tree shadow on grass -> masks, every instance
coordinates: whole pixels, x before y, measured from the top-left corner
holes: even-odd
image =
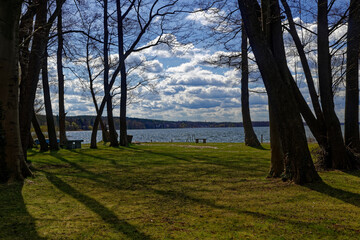
[[[350,204],[356,207],[360,207],[360,194],[355,193],[335,188],[322,181],[320,182],[305,185],[305,187],[318,192],[324,194],[342,201]]]
[[[110,161],[111,159],[99,156],[86,153],[82,152],[84,151],[79,151],[72,149],[66,149],[69,151],[76,154],[82,155],[88,157],[99,159],[103,160]]]
[[[142,150],[143,152],[148,154],[166,157],[177,160],[184,161],[191,163],[197,163],[217,166],[225,168],[232,170],[237,170],[246,171],[250,173],[254,172],[254,174],[248,174],[249,177],[262,175],[254,171],[261,171],[261,167],[265,167],[259,161],[251,160],[245,160],[251,163],[256,164],[256,166],[250,166],[250,164],[238,164],[246,161],[235,159],[223,161],[225,160],[219,156],[197,156],[190,154],[172,153],[156,152],[149,150]],[[267,175],[265,170],[263,175]],[[266,165],[266,169],[269,168]]]
[[[0,185],[0,239],[4,240],[29,239],[46,239],[39,236],[36,230],[35,222],[34,218],[30,215],[26,208],[26,205],[23,198],[22,193],[23,183],[17,183],[10,185]]]
[[[356,170],[354,171],[344,171],[344,173],[357,177],[359,177],[360,179],[360,170]]]
[[[147,235],[141,232],[134,226],[130,224],[126,221],[118,218],[115,213],[110,210],[94,199],[90,197],[83,194],[68,184],[63,181],[55,175],[48,172],[42,171],[45,175],[48,180],[56,187],[60,190],[69,195],[83,204],[93,212],[102,218],[103,221],[110,225],[113,229],[126,235],[129,239],[150,240],[150,236]]]
[[[318,230],[324,227],[316,223],[304,222],[299,220],[287,219],[289,218],[284,219],[277,217],[258,212],[241,209],[229,206],[226,206],[218,204],[215,201],[207,199],[198,198],[188,195],[185,193],[176,191],[168,190],[168,191],[153,189],[154,193],[173,199],[183,201],[189,201],[196,204],[205,205],[212,208],[230,212],[238,214],[242,214],[254,217],[263,221],[268,221],[277,222],[283,224],[289,224],[295,226],[300,229],[311,228]]]

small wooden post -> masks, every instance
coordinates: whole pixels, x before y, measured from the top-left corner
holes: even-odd
[[[261,134],[261,143],[263,143],[263,134]]]

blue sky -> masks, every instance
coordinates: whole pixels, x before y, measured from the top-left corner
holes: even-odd
[[[186,39],[181,36],[169,34],[165,36],[172,39],[172,47],[163,44],[131,55],[128,60],[129,65],[142,61],[142,67],[133,71],[129,78],[136,81],[140,78],[149,80],[147,84],[134,90],[129,93],[131,101],[128,106],[128,117],[147,118],[167,120],[212,121],[223,121],[238,122],[242,121],[241,111],[240,72],[234,68],[224,67],[215,67],[207,62],[212,59],[216,59],[221,55],[227,55],[237,51],[236,44],[240,42],[240,36],[233,41],[232,51],[226,50],[220,45],[212,44],[216,39],[211,37],[209,27],[213,25],[214,13],[210,11],[205,13],[190,14],[183,16],[183,21],[194,29],[200,29],[197,37],[202,36],[208,39],[200,42]],[[89,91],[86,90],[86,78],[81,81],[67,70],[65,94],[66,110],[68,116],[81,115],[94,115],[95,112]],[[255,64],[251,61],[250,103],[252,119],[256,121],[268,121],[267,102],[267,96],[263,93],[265,90]],[[300,62],[296,55],[289,37],[285,36],[287,40],[288,61],[290,69],[296,78],[306,100],[310,102],[305,83],[302,75]],[[335,103],[340,122],[343,120],[344,97],[343,86],[339,86]],[[330,39],[336,39],[346,31],[346,26],[334,32]],[[310,41],[307,45],[307,49],[316,49],[316,41]],[[229,25],[220,25],[220,31],[228,31]],[[55,59],[50,59],[50,68],[55,69]],[[309,22],[308,27],[316,31],[316,24]],[[119,116],[119,108],[117,104],[114,109],[114,115]],[[53,103],[55,112],[57,112],[57,103],[55,97]],[[315,53],[309,52],[309,58],[316,59]],[[304,40],[311,39],[310,35],[302,34]],[[56,73],[52,71],[52,78],[56,79]],[[117,54],[113,53],[111,57],[116,58]],[[313,69],[316,82],[316,69]],[[51,89],[56,93],[56,86]],[[67,61],[68,66],[74,64]],[[101,95],[101,86],[99,92],[99,99]]]

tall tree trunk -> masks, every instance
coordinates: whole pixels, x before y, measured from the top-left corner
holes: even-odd
[[[29,134],[28,149],[32,149],[34,146],[34,140],[32,136],[32,135],[31,131]]]
[[[279,177],[283,174],[284,170],[284,154],[281,143],[280,129],[276,119],[276,115],[271,105],[270,98],[268,100],[270,131],[271,162],[269,174],[268,177]],[[266,41],[269,46],[272,46],[272,42],[271,25],[270,26],[271,18],[271,13],[270,2],[267,0],[261,0],[261,19],[262,29],[264,33]]]
[[[270,135],[271,159],[271,163],[270,168],[269,177],[280,177],[281,175],[284,171],[284,155],[282,147],[281,142],[280,132],[278,124],[276,120],[275,112],[273,111],[269,100],[269,115],[270,131]]]
[[[331,63],[331,59],[329,51],[329,39],[328,20],[327,16],[328,10],[328,0],[318,0],[318,5],[318,70],[320,90],[321,102],[323,110],[327,132],[327,136],[330,150],[329,154],[332,161],[330,166],[326,166],[338,169],[350,169],[353,167],[350,160],[347,156],[342,134],[339,120],[336,115],[334,108],[332,85]]]
[[[111,147],[118,147],[119,145],[118,139],[118,135],[116,131],[115,126],[113,114],[113,111],[112,96],[108,96],[107,107],[107,113],[109,130],[110,144]]]
[[[350,0],[350,7],[348,24],[347,41],[347,55],[346,78],[346,93],[345,116],[345,144],[358,152],[360,151],[359,130],[359,65],[360,43],[360,1],[356,0]]]
[[[319,180],[320,178],[315,169],[311,157],[307,144],[305,132],[301,116],[295,99],[291,90],[290,79],[288,79],[288,74],[284,75],[284,69],[288,67],[283,65],[283,58],[279,63],[277,60],[281,55],[275,57],[271,49],[277,45],[269,46],[267,42],[264,38],[261,23],[261,10],[257,0],[238,0],[241,13],[250,42],[252,48],[268,94],[271,107],[274,111],[275,120],[278,124],[284,156],[284,178],[291,180],[298,184],[302,184]],[[276,21],[272,21],[271,24],[274,24],[271,31],[273,40],[282,38],[282,32],[278,30],[279,19]],[[271,1],[271,6],[272,12],[275,16],[279,10],[278,2]]]
[[[292,82],[293,90],[297,100],[302,115],[307,124],[318,143],[320,148],[322,149],[323,155],[321,161],[317,163],[325,167],[331,165],[331,160],[328,153],[329,149],[326,127],[324,118],[322,110],[319,102],[318,95],[316,91],[315,86],[311,72],[304,49],[303,45],[301,41],[297,32],[290,8],[286,0],[281,0],[284,7],[287,18],[289,23],[289,28],[288,30],[292,37],[298,52],[302,65],[304,72],[305,78],[307,82],[309,92],[316,117],[316,119],[309,107],[298,88],[295,82]]]
[[[0,182],[11,182],[19,180],[32,175],[25,161],[20,138],[18,99],[19,95],[18,89],[19,87],[18,64],[18,31],[22,0],[4,0],[0,2],[0,80],[0,166]]]
[[[47,126],[48,131],[49,143],[50,150],[59,150],[59,145],[58,147],[56,132],[53,113],[52,109],[50,93],[48,77],[47,51],[45,51],[45,54],[43,59],[42,70],[42,80],[43,86],[44,100],[46,116]]]
[[[32,117],[33,113],[34,103],[39,76],[41,64],[42,59],[46,45],[46,41],[48,32],[45,27],[47,18],[47,0],[39,0],[36,10],[35,30],[33,34],[32,45],[28,63],[26,72],[21,80],[20,89],[20,103],[19,110],[20,130],[23,152],[26,159],[26,153],[31,124]]]
[[[119,144],[117,139],[117,135],[114,123],[113,114],[112,98],[110,94],[111,90],[109,86],[109,74],[108,49],[109,34],[108,29],[108,1],[104,0],[104,47],[103,51],[104,57],[104,85],[105,95],[107,95],[107,116],[109,128],[110,140],[110,146],[117,147]]]
[[[42,132],[39,124],[36,117],[35,111],[34,110],[32,120],[32,124],[36,133],[40,146],[40,151],[44,152],[47,151],[48,151],[48,143],[47,145],[46,140],[44,134]]]
[[[65,146],[67,141],[65,124],[66,116],[65,110],[64,95],[64,82],[63,65],[62,61],[63,47],[62,21],[62,10],[60,10],[58,17],[57,23],[58,39],[57,60],[57,64],[58,84],[59,106],[59,132],[60,146]]]
[[[253,147],[260,147],[261,145],[254,131],[252,124],[249,105],[249,96],[248,81],[249,77],[248,64],[248,54],[247,37],[246,32],[244,26],[242,30],[241,61],[242,76],[241,81],[241,98],[242,112],[243,124],[245,135],[245,145]]]
[[[94,82],[90,65],[90,52],[89,50],[90,38],[87,39],[86,50],[86,62],[87,68],[90,84],[90,90],[93,102],[95,107],[96,113],[98,116],[99,114],[99,109],[95,93],[93,84]],[[104,142],[109,142],[110,137],[105,125],[102,119],[100,119],[100,124],[102,132],[102,138]]]
[[[305,78],[307,82],[308,87],[310,96],[312,101],[313,108],[317,118],[321,123],[323,126],[324,122],[323,115],[320,105],[317,92],[316,91],[315,86],[311,72],[310,67],[308,63],[304,49],[304,47],[298,35],[292,15],[291,10],[286,0],[281,0],[283,7],[284,5],[285,13],[286,14],[289,24],[289,33],[290,33],[292,37],[298,52],[304,72]]]
[[[120,0],[116,1],[117,10],[118,30],[119,54],[119,58],[121,66],[120,75],[121,73],[121,89],[120,112],[120,145],[123,146],[128,146],[129,144],[127,138],[127,126],[126,119],[127,97],[127,78],[125,62],[124,49],[124,43],[123,22],[121,10]]]

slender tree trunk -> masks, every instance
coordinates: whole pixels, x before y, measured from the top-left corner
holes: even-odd
[[[11,182],[19,180],[32,175],[25,161],[20,138],[18,99],[19,95],[18,90],[19,86],[18,65],[18,31],[22,0],[4,0],[0,2],[0,90],[0,182]]]
[[[359,65],[360,43],[360,1],[356,0],[350,0],[350,7],[348,24],[347,43],[347,55],[346,78],[346,93],[345,116],[345,144],[351,148],[358,152],[360,151],[359,128]]]
[[[28,149],[32,149],[34,146],[34,140],[32,136],[32,135],[31,131],[29,134]]]
[[[264,33],[262,29],[261,18],[261,10],[257,0],[238,0],[241,13],[250,42],[252,48],[268,94],[271,107],[274,112],[275,120],[278,124],[282,147],[284,152],[284,178],[291,180],[298,184],[302,184],[319,180],[320,178],[315,170],[307,144],[303,122],[295,99],[291,90],[290,80],[287,75],[284,75],[284,69],[288,67],[283,65],[283,59],[279,62],[276,58],[280,58],[280,54],[275,58],[271,49],[277,45],[269,46],[267,42],[263,37]],[[276,25],[271,27],[271,32],[273,40],[282,38],[282,31],[278,32],[280,19],[275,20],[270,23]],[[279,10],[278,2],[271,1],[272,16],[280,17],[277,14]]]
[[[96,143],[98,127],[101,120],[101,116],[105,107],[105,106],[107,102],[107,95],[105,95],[101,103],[99,110],[95,119],[91,136],[91,141],[90,148],[95,149],[97,148],[97,143]]]
[[[63,47],[62,21],[62,10],[60,10],[58,17],[57,23],[58,39],[57,60],[57,64],[58,84],[59,106],[59,132],[60,146],[65,146],[67,141],[66,132],[65,122],[66,118],[65,108],[64,97],[64,82],[63,65],[62,61]]]
[[[45,137],[42,132],[39,124],[36,117],[35,111],[34,110],[32,120],[32,124],[36,133],[38,139],[40,144],[40,151],[44,152],[47,151],[48,151],[48,143],[47,145]]]
[[[326,167],[332,167],[338,169],[350,169],[353,167],[350,160],[347,156],[342,134],[339,120],[336,115],[334,108],[332,85],[331,60],[329,50],[329,39],[328,20],[327,16],[328,10],[328,0],[318,0],[318,5],[318,69],[320,90],[321,102],[323,110],[327,132],[327,136],[330,150],[329,154],[333,164]]]
[[[103,51],[104,57],[104,87],[105,93],[107,96],[107,116],[109,128],[110,140],[110,146],[115,147],[119,146],[118,140],[117,139],[117,135],[114,123],[113,114],[112,98],[110,94],[111,90],[109,86],[109,74],[108,49],[109,34],[108,29],[108,1],[104,0],[104,53]]]
[[[118,147],[119,145],[118,139],[118,135],[115,128],[114,120],[113,115],[113,111],[112,96],[110,96],[108,97],[107,106],[107,112],[109,129],[110,145],[112,147]]]
[[[89,50],[90,38],[87,39],[86,50],[86,62],[87,68],[90,84],[90,90],[92,98],[95,107],[96,113],[98,116],[99,114],[99,109],[93,85],[94,81],[91,70],[90,63],[90,54]],[[109,142],[110,137],[105,125],[102,119],[100,119],[100,124],[102,132],[102,138],[104,142]]]
[[[288,5],[286,0],[281,0],[283,7],[284,5],[285,13],[286,14],[289,24],[289,32],[291,35],[293,39],[299,55],[302,65],[304,71],[305,79],[306,79],[314,111],[318,120],[318,122],[319,120],[323,126],[324,122],[323,115],[320,105],[317,92],[316,91],[315,86],[311,72],[303,46],[297,32],[295,25],[289,5]]]
[[[249,77],[248,66],[248,54],[247,37],[246,32],[244,26],[242,31],[241,60],[242,77],[241,80],[241,96],[242,112],[243,124],[245,135],[245,145],[253,147],[260,147],[261,145],[254,131],[252,124],[249,105],[249,98],[248,81]]]
[[[59,145],[58,147],[56,132],[53,113],[52,109],[50,93],[48,77],[47,51],[45,51],[45,54],[43,59],[42,70],[42,80],[43,86],[44,100],[46,116],[48,133],[50,150],[59,150]]]
[[[20,103],[19,110],[20,130],[23,152],[26,159],[26,153],[30,130],[32,117],[33,113],[34,103],[39,76],[42,58],[44,51],[46,47],[46,41],[48,32],[45,27],[47,18],[47,0],[39,0],[38,5],[36,9],[36,15],[35,26],[36,32],[35,30],[33,34],[32,45],[26,72],[21,80],[20,89]]]
[[[121,73],[121,89],[120,112],[120,145],[123,146],[128,146],[129,144],[127,138],[127,126],[126,119],[127,97],[127,78],[125,62],[124,49],[124,43],[123,22],[121,10],[120,0],[117,0],[116,3],[117,8],[118,30],[119,53],[119,58],[121,66],[120,75]]]

